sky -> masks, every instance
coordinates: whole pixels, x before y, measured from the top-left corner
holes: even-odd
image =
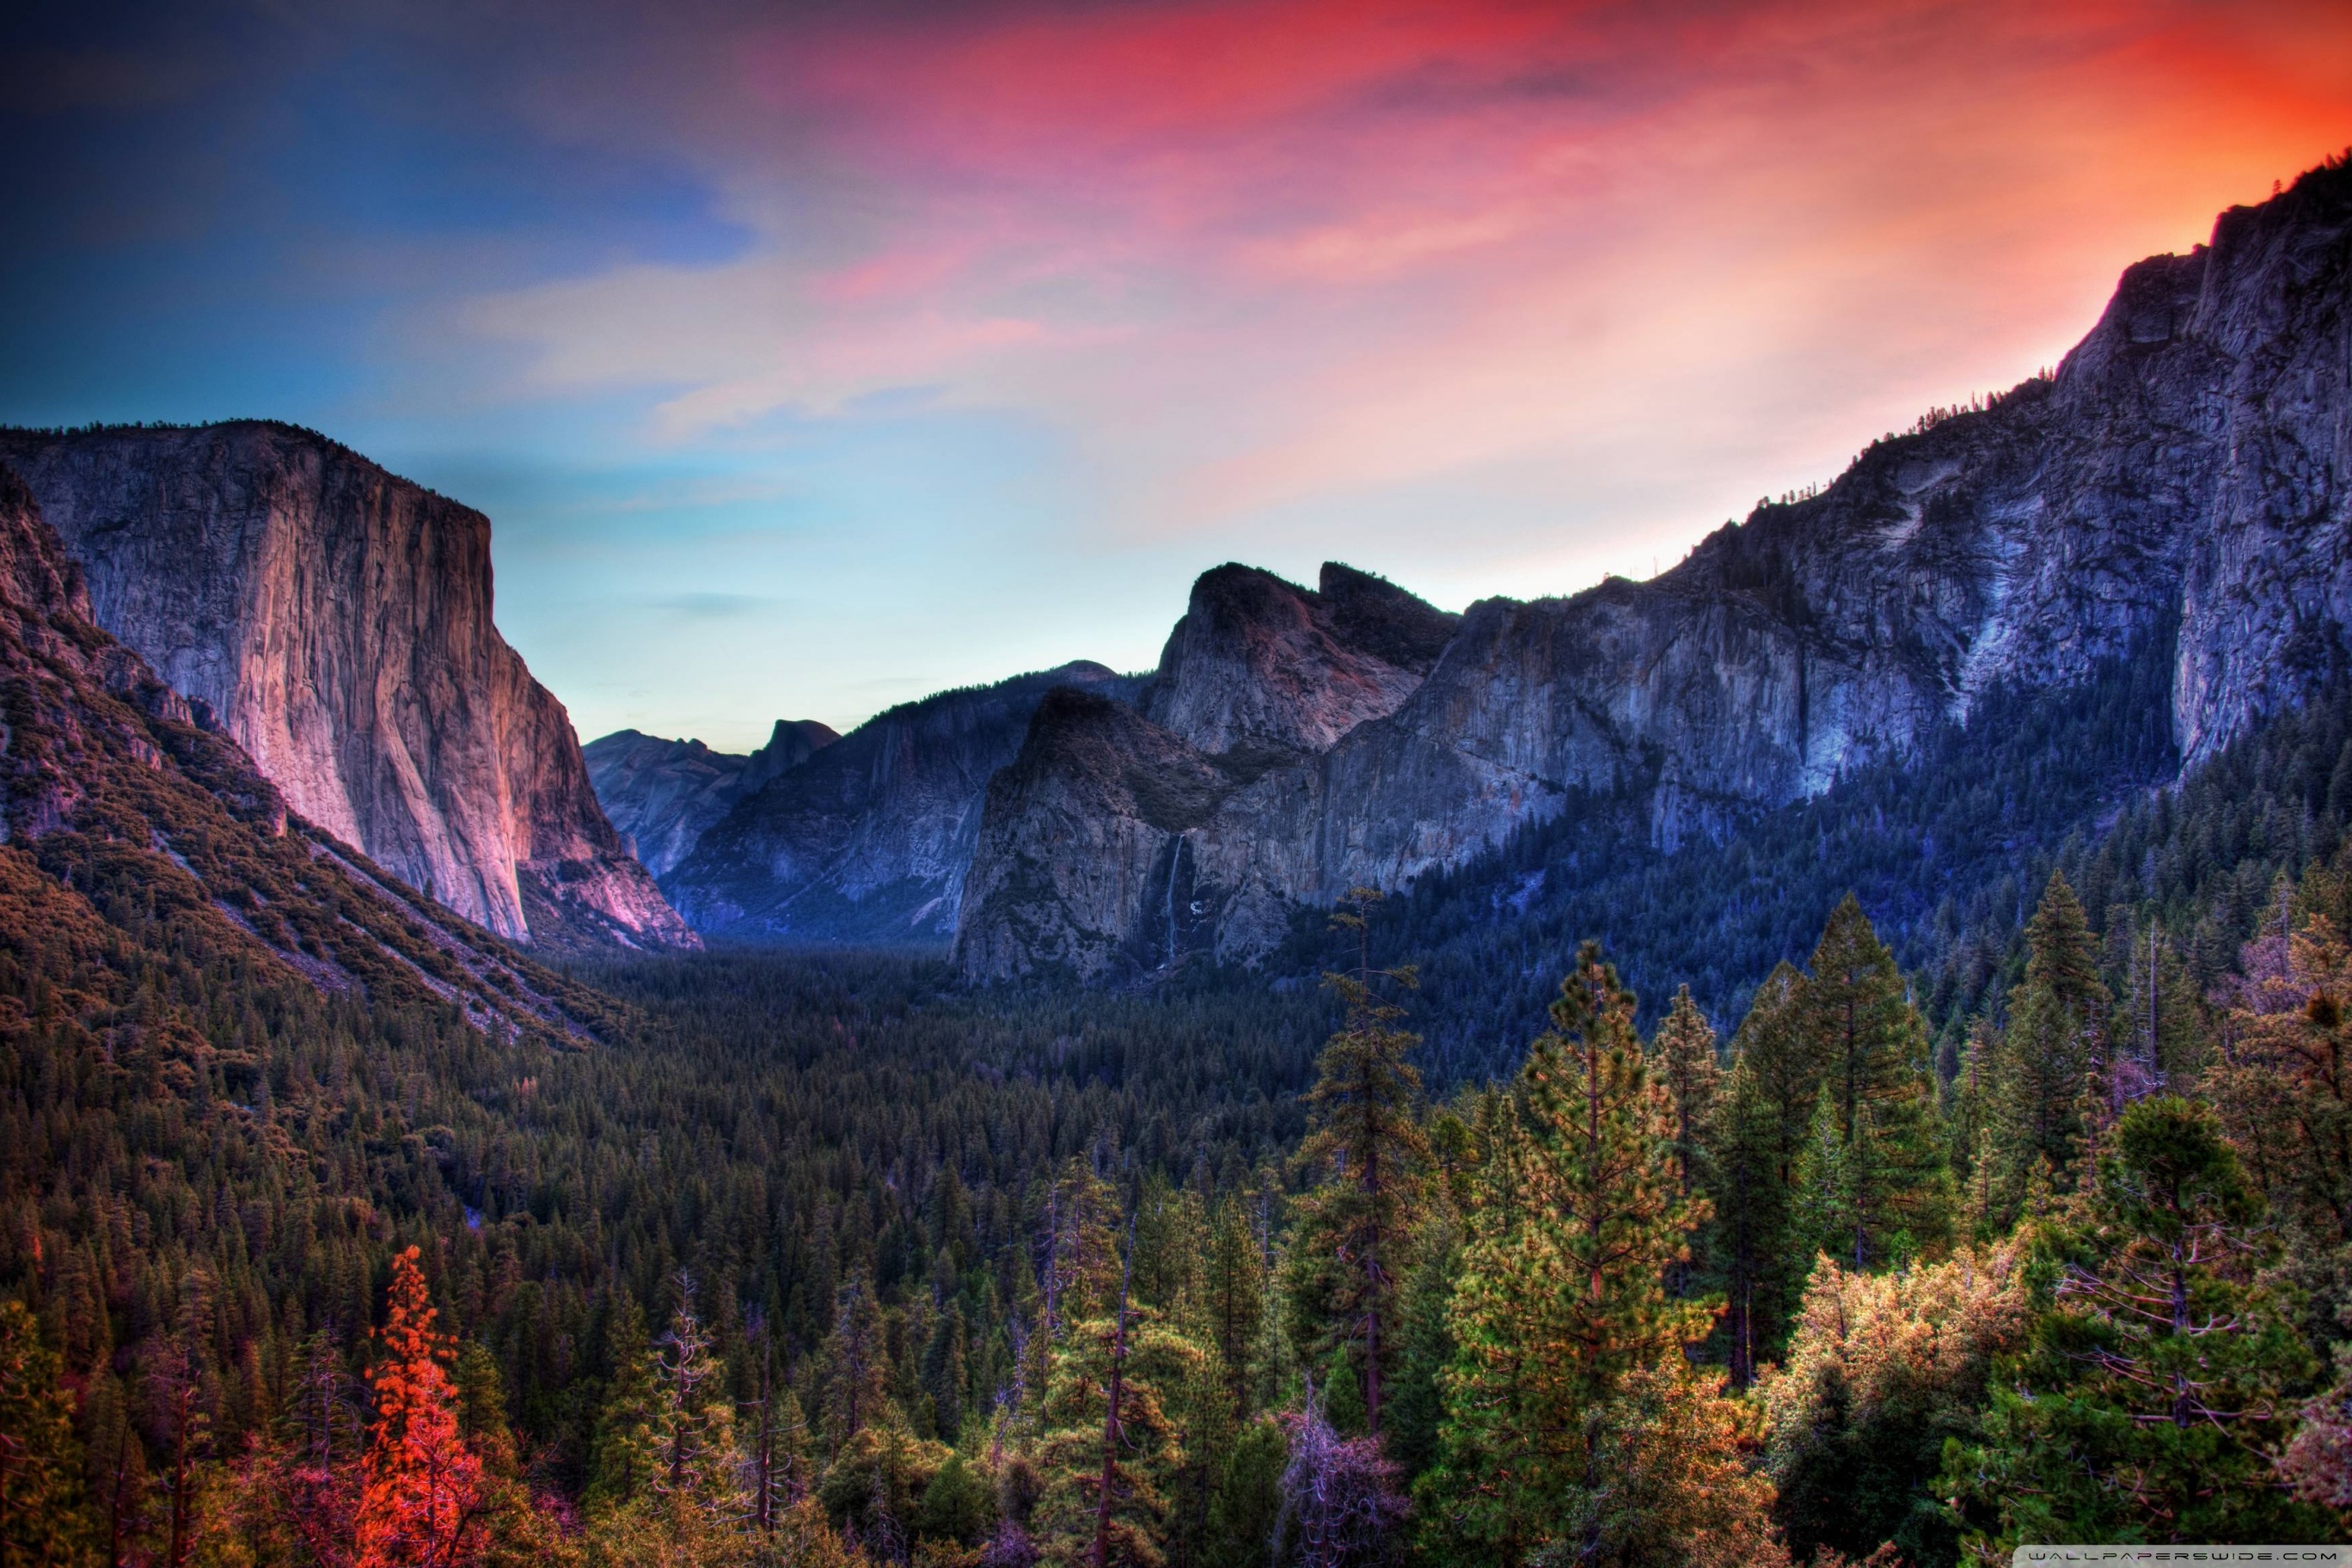
[[[1307,582],[1327,558],[1382,574],[1448,608],[1654,574],[1761,497],[1827,480],[1880,433],[2053,365],[2092,323],[2126,264],[2203,240],[2215,216],[2352,143],[2352,5],[2024,0],[1604,4],[1369,0],[977,0],[749,5],[729,0],[189,0],[13,8],[0,45],[0,424],[276,416],[316,427],[492,518],[499,625],[590,738],[624,725],[747,750],[782,716],[850,726],[891,703],[1079,658],[1149,668],[1199,571],[1238,559]]]

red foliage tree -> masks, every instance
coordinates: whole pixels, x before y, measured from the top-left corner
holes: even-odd
[[[358,1568],[450,1568],[478,1554],[483,1495],[478,1458],[464,1442],[459,1432],[455,1386],[447,1370],[453,1354],[449,1337],[438,1332],[414,1245],[394,1258],[387,1322],[378,1335],[385,1354],[370,1374],[376,1411],[371,1447],[364,1461],[358,1525]]]

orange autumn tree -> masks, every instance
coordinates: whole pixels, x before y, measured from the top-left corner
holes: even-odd
[[[479,1458],[464,1442],[459,1432],[456,1390],[448,1370],[453,1355],[450,1337],[434,1330],[436,1310],[430,1304],[416,1247],[411,1246],[394,1258],[387,1323],[377,1334],[385,1354],[370,1374],[376,1415],[371,1447],[363,1462],[358,1534],[358,1568],[450,1568],[474,1555],[482,1501]]]

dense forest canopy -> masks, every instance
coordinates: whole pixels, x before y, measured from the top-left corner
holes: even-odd
[[[598,1035],[482,1030],[424,995],[371,1004],[241,957],[74,836],[0,848],[0,1552],[10,1562],[208,1563],[1351,1563],[1987,1561],[2020,1540],[2340,1539],[2352,1507],[2352,1397],[2338,1378],[2352,1317],[2352,700],[2337,696],[2273,720],[2179,787],[2124,791],[2097,832],[2052,845],[2025,830],[2067,774],[1970,805],[1927,789],[1905,810],[2018,817],[2011,854],[1935,901],[1878,898],[1867,860],[1731,1012],[1694,985],[1634,996],[1603,949],[1496,921],[1483,938],[1442,894],[1355,899],[1292,955],[1328,973],[1319,990],[1200,968],[1143,991],[966,991],[932,958],[730,952],[582,969],[559,984],[601,995]],[[1553,998],[1534,1029],[1448,1018],[1470,940],[1515,942]],[[1678,879],[1719,875],[1727,851],[1702,845],[1631,863],[1607,935],[1663,953]],[[1867,779],[1769,825],[1745,852],[1877,831],[1899,796]],[[2126,732],[2084,772],[2112,782],[2154,755]]]

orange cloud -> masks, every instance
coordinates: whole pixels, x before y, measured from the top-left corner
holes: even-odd
[[[1582,519],[1548,544],[1497,521],[1492,560],[1544,558],[1571,574],[1667,526],[1694,534],[1762,490],[1813,478],[1919,405],[2017,380],[2079,334],[2126,261],[2198,239],[2213,213],[2352,141],[2352,12],[2336,4],[2229,7],[2175,0],[1895,0],[1683,5],[1219,0],[1083,9],[951,10],[913,21],[795,26],[729,41],[730,81],[695,84],[702,154],[766,243],[724,268],[639,267],[478,302],[478,329],[541,344],[547,380],[664,384],[661,427],[676,437],[782,409],[824,413],[890,386],[924,385],[948,405],[1013,409],[1055,426],[1102,475],[1108,531],[1264,539],[1387,496],[1400,549],[1418,549],[1410,518],[1488,507],[1496,517]],[[1449,530],[1447,547],[1477,550],[1476,527]]]

